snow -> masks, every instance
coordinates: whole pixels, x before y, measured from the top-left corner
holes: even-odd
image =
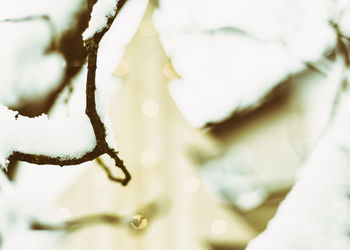
[[[87,40],[90,38],[96,33],[102,30],[107,24],[107,22],[108,18],[114,15],[116,11],[117,7],[118,0],[99,0],[93,7],[92,13],[91,14],[91,18],[89,22],[88,28],[84,31],[83,36],[83,40]]]
[[[350,37],[350,5],[348,2],[348,6],[345,9],[343,13],[341,14],[338,22],[339,24],[339,28],[343,35]]]
[[[190,2],[186,0],[180,0],[176,1],[168,0],[159,0],[160,9],[156,14],[155,19],[160,31],[164,34],[167,33],[180,32],[186,30],[209,30],[226,27],[238,28],[247,32],[262,40],[267,40],[280,39],[287,31],[309,24],[316,24],[320,21],[327,20],[333,12],[333,3],[329,0],[298,0],[294,1],[284,0],[267,0],[263,1],[255,0],[248,0],[244,1],[234,0],[219,0],[214,3],[208,0],[193,0]],[[314,11],[316,5],[318,11]]]
[[[203,126],[208,122],[218,122],[228,117],[233,111],[256,105],[270,91],[281,81],[287,78],[295,68],[299,69],[303,66],[290,58],[288,54],[280,44],[276,43],[263,44],[243,36],[228,36],[224,34],[209,35],[205,34],[199,34],[195,36],[185,35],[172,39],[172,45],[179,46],[179,50],[172,51],[168,50],[174,66],[181,78],[170,82],[169,90],[175,102],[192,126],[199,127]]]
[[[259,106],[265,96],[275,87],[288,77],[305,69],[303,62],[317,63],[321,58],[332,50],[336,44],[336,34],[328,22],[338,9],[331,0],[287,1],[274,0],[260,1],[256,0],[240,1],[221,0],[216,2],[195,0],[190,2],[183,0],[176,1],[166,0],[159,0],[160,8],[154,13],[154,21],[166,53],[170,58],[176,72],[180,75],[180,79],[173,80],[169,85],[169,90],[175,102],[189,123],[195,127],[201,127],[210,122],[219,122],[229,117],[232,113],[245,109],[251,110]],[[314,10],[317,5],[317,11]]]
[[[310,26],[304,26],[297,30],[289,32],[289,33],[286,37],[286,47],[289,53],[295,58],[300,61],[307,62],[317,62],[323,54],[328,54],[335,47],[336,41],[336,33],[333,27],[332,27],[326,23],[320,22],[319,24]]]
[[[350,122],[349,115],[350,95],[347,91],[342,97],[340,106],[333,124],[328,132],[320,141],[300,170],[296,183],[287,197],[281,204],[275,216],[269,223],[267,229],[249,244],[247,250],[265,250],[270,249],[292,250],[297,249],[320,250],[332,249],[337,250],[349,249],[350,245],[349,230],[350,232],[350,199],[349,201],[350,187],[349,181],[350,175],[350,138],[347,132]],[[339,75],[339,70],[335,70],[333,75]]]

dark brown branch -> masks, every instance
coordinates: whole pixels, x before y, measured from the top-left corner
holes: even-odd
[[[113,178],[114,181],[119,182],[123,185],[127,185],[131,178],[130,174],[124,165],[122,160],[118,156],[116,151],[107,144],[106,137],[106,130],[105,126],[97,112],[95,96],[96,87],[95,76],[96,78],[97,59],[99,43],[105,34],[110,28],[112,24],[126,0],[120,0],[117,5],[117,9],[114,15],[108,18],[107,25],[100,31],[96,33],[89,39],[85,41],[85,45],[88,57],[88,69],[86,87],[86,107],[85,112],[91,122],[94,132],[96,140],[96,147],[90,152],[88,152],[79,158],[69,157],[53,157],[44,155],[30,154],[19,152],[13,152],[9,158],[10,161],[19,160],[41,165],[46,164],[65,166],[68,165],[74,165],[93,160],[94,159],[105,153],[109,155],[114,161],[116,166],[121,169],[124,175],[124,178]]]
[[[60,157],[52,157],[44,155],[28,154],[20,152],[13,152],[13,153],[9,158],[10,161],[17,160],[24,161],[30,163],[41,165],[49,164],[52,165],[59,165],[63,167],[64,166],[81,164],[82,163],[93,160],[104,153],[103,151],[98,150],[98,148],[96,148],[92,151],[87,153],[81,157],[80,158],[66,157],[68,158]]]
[[[120,182],[121,180],[121,178],[113,176],[112,172],[111,171],[107,165],[105,164],[101,158],[96,158],[96,161],[99,166],[103,169],[109,179],[113,181]],[[121,165],[123,164],[117,163],[114,164],[119,165],[117,164]]]
[[[306,67],[312,71],[314,71],[320,74],[325,77],[327,77],[327,73],[324,72],[312,63],[310,62],[305,61],[303,62]]]
[[[40,19],[47,21],[51,23],[49,16],[45,15],[39,15],[35,16],[31,16],[23,17],[19,18],[7,19],[0,20],[0,23],[13,22],[11,23],[23,22],[35,20]]]
[[[350,67],[350,62],[349,53],[343,40],[342,39],[346,38],[342,33],[337,23],[330,21],[330,25],[333,27],[336,32],[337,36],[337,48],[341,54],[342,54],[344,58],[345,64],[348,67]]]
[[[112,24],[126,0],[120,0],[117,5],[117,9],[114,15],[108,18],[107,24],[101,31],[94,34],[93,37],[85,41],[85,47],[87,48],[88,58],[88,67],[86,89],[86,107],[85,112],[89,118],[93,127],[96,139],[97,146],[101,147],[102,150],[114,159],[116,166],[120,168],[123,172],[126,178],[122,179],[118,178],[114,180],[120,182],[124,185],[128,183],[131,178],[129,173],[124,165],[122,160],[118,157],[117,153],[114,149],[110,148],[106,140],[106,129],[97,111],[96,106],[96,100],[95,96],[96,88],[96,79],[97,59],[99,44],[101,40],[105,34],[110,28]]]
[[[155,217],[160,215],[166,209],[165,205],[160,202],[155,201],[148,204],[140,209],[131,216],[123,216],[112,214],[100,214],[85,216],[69,220],[65,222],[57,224],[47,224],[36,221],[31,223],[31,229],[34,230],[57,231],[64,231],[70,233],[90,226],[94,226],[100,224],[106,224],[114,226],[119,226],[126,225],[131,230],[139,232],[145,231],[146,227],[138,227],[144,220],[148,223],[153,221]]]
[[[124,219],[120,216],[108,214],[103,214],[99,215],[93,215],[82,217],[75,219],[64,222],[66,223],[56,225],[48,224],[44,224],[37,222],[33,222],[31,226],[32,231],[33,230],[58,231],[64,231],[71,232],[76,231],[85,227],[98,224],[120,225],[123,220]]]

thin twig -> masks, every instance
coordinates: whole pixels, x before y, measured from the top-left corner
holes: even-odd
[[[34,21],[39,20],[46,21],[44,22],[48,25],[51,32],[53,38],[51,41],[51,43],[48,49],[49,50],[57,47],[56,41],[55,36],[56,38],[56,32],[54,24],[52,22],[51,18],[47,15],[36,15],[34,16],[30,16],[10,19],[6,19],[0,20],[0,23],[17,23]]]
[[[342,39],[344,38],[347,39],[347,37],[343,35],[340,29],[338,24],[332,21],[330,21],[330,25],[333,27],[336,32],[337,36],[337,48],[338,48],[340,53],[342,54],[344,58],[345,64],[348,67],[350,67],[350,60],[347,48]]]
[[[11,22],[11,23],[24,22],[35,20],[41,19],[51,23],[50,17],[47,15],[37,15],[35,16],[31,16],[16,18],[4,19],[0,20],[0,23],[4,23]]]
[[[97,159],[96,157],[96,161],[98,164],[104,171],[107,175],[107,176],[111,181],[120,182],[121,180],[122,179],[118,177],[114,177],[110,169],[109,168],[103,161],[99,156]]]
[[[31,225],[31,229],[34,230],[57,231],[63,231],[72,232],[92,225],[101,224],[120,225],[123,220],[123,217],[117,215],[105,214],[101,214],[99,215],[94,215],[86,216],[67,221],[61,224],[45,224],[38,222],[33,222]]]
[[[155,201],[148,204],[140,209],[131,216],[122,216],[114,214],[99,214],[84,216],[69,220],[62,223],[56,224],[47,224],[36,221],[33,221],[30,226],[32,230],[57,231],[63,231],[68,233],[77,231],[84,228],[101,224],[107,224],[113,226],[120,226],[125,225],[131,230],[139,232],[145,231],[146,227],[137,227],[143,220],[147,220],[147,224],[153,221],[155,217],[161,214],[164,209],[162,209],[163,204],[159,201]]]
[[[316,146],[327,133],[330,128],[332,125],[337,115],[341,101],[342,95],[344,91],[344,83],[346,80],[343,74],[340,80],[339,80],[335,95],[332,102],[330,111],[327,120],[320,133],[312,150],[316,147]],[[337,44],[336,51],[339,57],[341,57],[343,62],[342,63],[344,68],[349,69],[350,65],[350,60],[348,52],[344,43],[342,40],[342,37],[338,24],[331,21],[330,23],[335,30],[337,35]]]

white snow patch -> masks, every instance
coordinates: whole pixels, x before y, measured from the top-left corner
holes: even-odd
[[[224,34],[209,35],[205,34],[172,36],[164,45],[170,56],[178,74],[182,77],[171,82],[169,86],[169,90],[176,103],[190,124],[196,127],[204,126],[208,122],[217,122],[229,117],[233,111],[256,105],[258,105],[259,101],[281,81],[287,78],[296,69],[300,70],[303,66],[293,59],[289,55],[282,45],[278,43],[262,43],[244,36],[228,36]]]
[[[92,13],[91,14],[91,18],[89,22],[88,28],[84,31],[83,35],[83,39],[86,40],[90,38],[96,33],[100,31],[107,25],[107,21],[109,17],[113,16],[115,13],[117,8],[117,4],[119,0],[99,0],[93,7]]]
[[[305,69],[303,62],[317,63],[322,57],[335,47],[336,41],[336,35],[329,22],[336,11],[335,2],[328,0],[311,0],[307,1],[271,0],[264,1],[254,0],[243,1],[221,0],[214,2],[207,0],[195,0],[191,1],[183,0],[174,1],[170,0],[159,0],[160,8],[155,11],[154,16],[155,24],[166,52],[172,61],[174,68],[181,78],[172,81],[168,87],[175,102],[191,125],[199,128],[210,122],[220,122],[236,111],[259,106],[262,98],[291,74],[299,72]]]
[[[350,37],[350,4],[349,2],[347,8],[345,8],[341,16],[340,15],[340,20],[338,21],[339,25],[339,28],[343,35]]]

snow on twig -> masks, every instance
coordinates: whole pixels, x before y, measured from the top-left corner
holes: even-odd
[[[92,38],[96,33],[100,32],[107,26],[108,20],[114,16],[118,8],[117,7],[119,0],[99,0],[93,7],[91,17],[88,28],[84,31],[83,35],[83,39],[86,40]]]

